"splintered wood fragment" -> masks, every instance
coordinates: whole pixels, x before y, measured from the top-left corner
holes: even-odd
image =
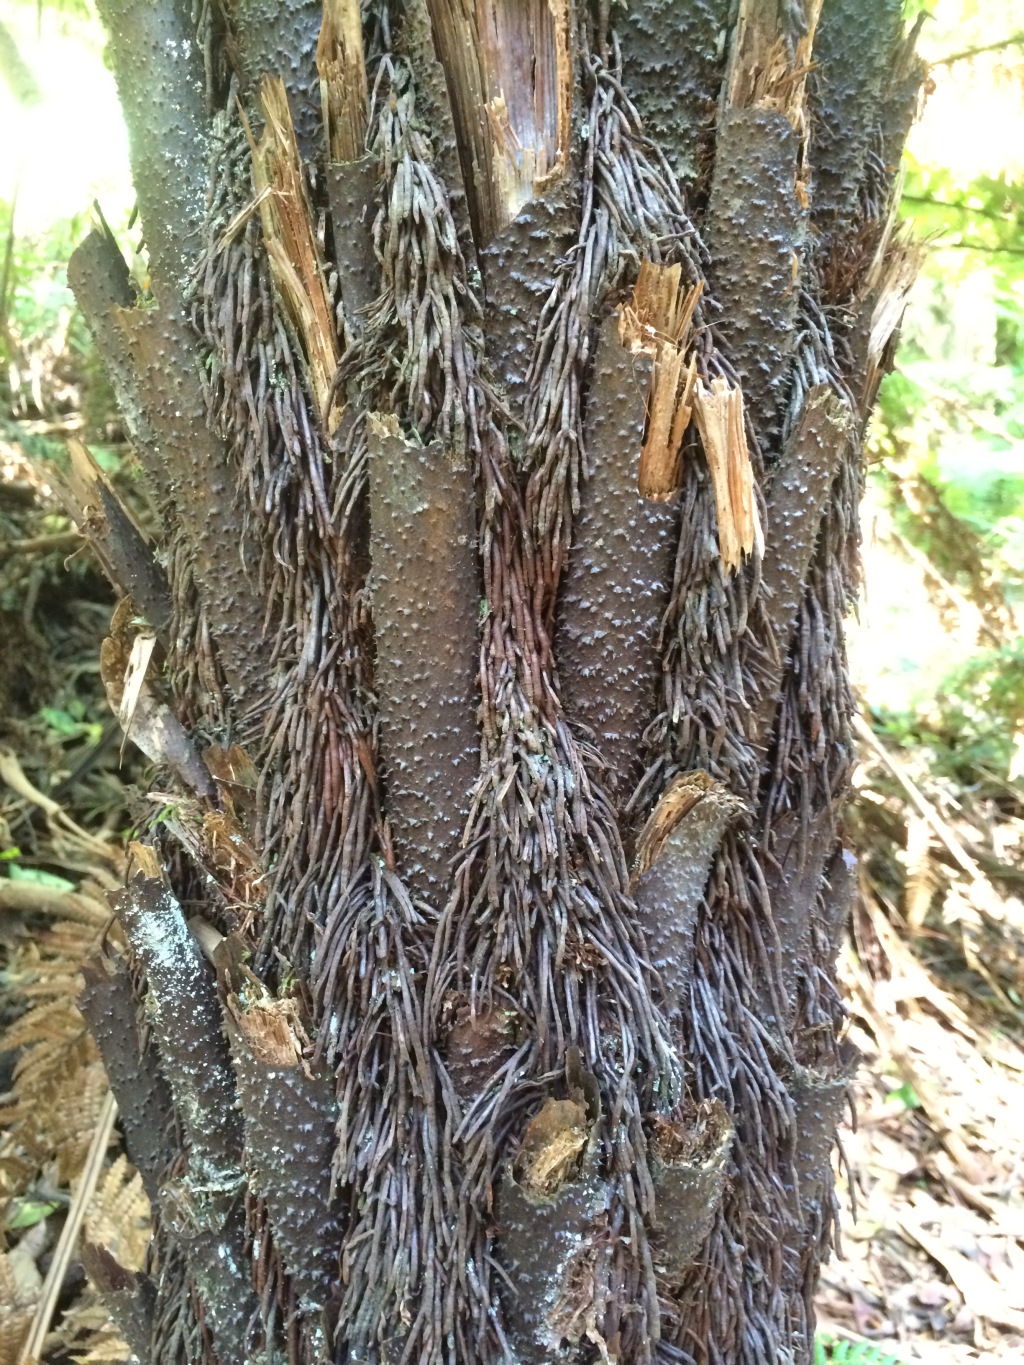
[[[648,402],[647,427],[641,454],[638,484],[641,496],[664,502],[674,496],[681,486],[680,454],[683,439],[692,415],[692,396],[696,373],[696,354],[686,366],[684,356],[689,346],[693,317],[703,291],[703,281],[688,287],[681,281],[681,264],[666,266],[643,260],[631,301],[620,310],[619,327],[623,346],[652,356],[653,364]]]
[[[446,76],[477,245],[485,247],[528,201],[563,175],[568,164],[572,122],[573,70],[569,0],[482,0],[468,7],[453,0],[427,0],[435,42]]]
[[[734,1134],[733,1125],[721,1101],[712,1098],[679,1120],[656,1119],[651,1143],[652,1171],[655,1183],[657,1228],[652,1248],[657,1272],[676,1281],[697,1257],[714,1221],[725,1184],[726,1165]]]
[[[355,162],[364,155],[368,113],[368,89],[364,58],[360,6],[358,0],[324,0],[322,26],[317,46],[316,59],[320,78],[321,104],[329,162]]]
[[[693,969],[693,937],[697,914],[714,856],[727,828],[744,811],[744,803],[700,769],[674,777],[646,823],[638,841],[632,881],[650,963],[659,974],[666,1011],[671,1016],[682,1008]]]
[[[369,457],[371,587],[376,649],[375,689],[380,713],[380,746],[387,808],[399,870],[417,895],[435,897],[445,893],[449,865],[458,850],[480,759],[477,729],[479,577],[475,547],[475,498],[471,471],[457,464],[439,442],[424,448],[404,440],[395,418],[370,414],[368,439]]]
[[[621,345],[618,320],[613,316],[605,323],[598,342],[585,420],[584,441],[591,473],[580,489],[580,510],[573,523],[573,539],[557,605],[555,653],[562,693],[571,720],[588,728],[607,768],[607,783],[617,801],[624,805],[642,771],[642,734],[654,715],[660,663],[656,639],[671,580],[677,514],[674,508],[640,496],[638,474],[652,361],[644,352],[632,353]]]
[[[757,543],[764,547],[754,494],[753,475],[745,429],[742,389],[731,386],[724,378],[714,378],[709,389],[698,379],[694,388],[694,418],[700,433],[714,488],[718,525],[719,548],[724,569],[728,572],[738,567]]]
[[[548,1098],[537,1115],[530,1121],[522,1137],[513,1170],[517,1183],[535,1199],[550,1199],[574,1176],[589,1135],[586,1107],[577,1100]]]
[[[257,192],[272,190],[261,198],[260,209],[266,249],[277,289],[300,339],[309,368],[310,381],[317,412],[330,434],[336,429],[341,413],[331,401],[331,389],[340,356],[331,302],[303,179],[302,165],[284,84],[279,77],[265,76],[260,89],[266,127],[258,145],[249,131]]]
[[[925,252],[925,246],[900,228],[896,220],[897,201],[893,203],[893,209],[855,304],[854,324],[852,334],[856,373],[863,375],[859,406],[861,415],[866,420],[874,405],[883,374],[891,367],[895,344],[910,292],[917,278]]]
[[[767,109],[783,114],[794,128],[799,126],[802,117],[805,85],[811,65],[814,38],[823,0],[809,0],[803,6],[803,32],[798,35],[786,30],[789,7],[776,0],[741,0],[733,41],[727,78],[728,104],[734,107]]]

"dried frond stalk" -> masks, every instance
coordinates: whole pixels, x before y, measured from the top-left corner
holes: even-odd
[[[685,366],[684,356],[689,345],[693,317],[704,287],[702,282],[687,287],[681,280],[682,265],[663,266],[645,259],[642,264],[632,298],[620,312],[620,338],[627,348],[651,355],[654,359],[648,402],[647,428],[641,454],[638,485],[641,496],[660,501],[671,499],[681,485],[680,452],[683,438],[692,416],[692,395],[696,374],[696,356]]]
[[[350,162],[358,160],[364,154],[368,111],[368,88],[364,59],[359,0],[324,0],[323,22],[317,47],[316,60],[320,77],[321,103],[329,161],[334,162]]]
[[[18,1360],[21,1348],[30,1328],[41,1287],[41,1283],[35,1261],[25,1252],[16,1247],[8,1252],[0,1251],[0,1361],[11,1362]]]
[[[708,388],[698,378],[694,391],[694,418],[701,436],[714,488],[718,520],[719,546],[723,567],[727,572],[736,569],[762,538],[754,495],[752,466],[746,440],[742,390],[717,377]]]
[[[54,469],[50,474],[51,482],[69,514],[89,541],[108,579],[125,594],[132,595],[158,635],[166,630],[171,618],[171,601],[166,575],[158,564],[146,538],[128,506],[119,496],[84,444],[73,437],[66,442],[71,466],[64,476]]]
[[[728,99],[732,107],[766,109],[783,114],[794,128],[802,122],[806,78],[811,68],[813,43],[823,0],[809,0],[804,13],[804,32],[793,42],[791,36],[781,31],[784,21],[783,6],[771,0],[742,0],[734,40]]]
[[[262,140],[257,145],[249,133],[266,248],[276,286],[305,351],[313,397],[317,411],[330,433],[337,427],[341,411],[329,401],[339,355],[333,312],[303,180],[302,166],[284,83],[279,77],[266,76],[262,82],[261,94],[266,123]],[[268,186],[273,193],[261,194]]]

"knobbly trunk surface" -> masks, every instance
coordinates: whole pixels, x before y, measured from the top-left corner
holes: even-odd
[[[151,547],[81,450],[73,484],[88,531],[125,596],[103,653],[107,689],[178,798],[144,814],[130,882],[113,902],[128,948],[92,963],[83,997],[157,1220],[149,1270],[133,1277],[105,1248],[88,1248],[92,1275],[144,1365],[184,1362],[768,1362],[810,1360],[816,1276],[833,1234],[831,1143],[847,1085],[833,964],[853,872],[841,822],[853,757],[843,619],[855,594],[863,434],[913,271],[913,254],[892,229],[893,178],[922,77],[894,0],[744,0],[731,28],[727,0],[638,0],[625,10],[575,1],[329,0],[100,0],[127,123],[152,279],[141,293],[108,233],[95,231],[75,253],[68,274],[107,365],[164,525]]]

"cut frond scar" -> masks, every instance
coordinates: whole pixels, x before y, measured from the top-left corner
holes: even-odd
[[[339,355],[334,316],[305,191],[300,156],[284,83],[279,77],[264,77],[261,94],[266,123],[263,136],[257,145],[246,123],[251,148],[265,242],[275,284],[301,341],[309,368],[310,382],[317,411],[330,433],[335,429],[342,413],[331,402],[331,391]]]
[[[329,161],[334,162],[354,162],[364,155],[368,112],[368,89],[364,60],[359,0],[324,0],[322,25],[317,47],[316,58],[320,79],[321,101]]]
[[[746,439],[742,391],[722,378],[715,378],[708,389],[698,378],[694,391],[694,418],[701,436],[715,492],[721,560],[726,573],[739,566],[744,555],[749,555],[756,544],[763,550],[763,539],[754,494],[752,468]]]
[[[802,122],[806,77],[811,69],[813,43],[823,0],[811,0],[806,7],[804,32],[794,45],[780,30],[780,7],[766,6],[759,0],[742,0],[737,21],[737,35],[733,45],[733,57],[728,80],[728,104],[736,108],[759,108],[783,114],[794,128]]]
[[[680,487],[680,452],[683,438],[692,416],[692,396],[696,373],[696,356],[686,366],[684,359],[692,331],[693,317],[703,290],[702,282],[688,287],[681,280],[681,265],[664,266],[645,260],[642,264],[632,298],[620,311],[620,336],[624,347],[651,355],[654,360],[648,404],[647,428],[641,455],[638,485],[641,496],[660,501],[668,501]]]

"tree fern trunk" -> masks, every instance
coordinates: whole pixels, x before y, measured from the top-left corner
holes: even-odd
[[[152,281],[139,293],[108,234],[92,234],[69,269],[164,519],[160,545],[131,540],[120,587],[146,584],[158,645],[142,688],[144,740],[178,772],[203,776],[144,823],[132,881],[116,902],[131,961],[95,964],[86,1004],[159,1222],[149,1277],[136,1277],[130,1333],[155,1362],[594,1360],[747,1363],[811,1359],[814,1289],[834,1220],[830,1151],[848,1074],[833,967],[850,871],[842,821],[853,751],[842,620],[855,593],[863,433],[910,273],[890,216],[894,171],[921,79],[893,0],[747,3],[632,3],[627,14],[564,0],[326,1],[100,0],[128,126]],[[172,764],[161,719],[174,712],[197,752]],[[125,1314],[127,1278],[95,1252],[113,1310]],[[131,648],[124,615],[104,667],[115,674]],[[153,1029],[129,1028],[131,995]]]

